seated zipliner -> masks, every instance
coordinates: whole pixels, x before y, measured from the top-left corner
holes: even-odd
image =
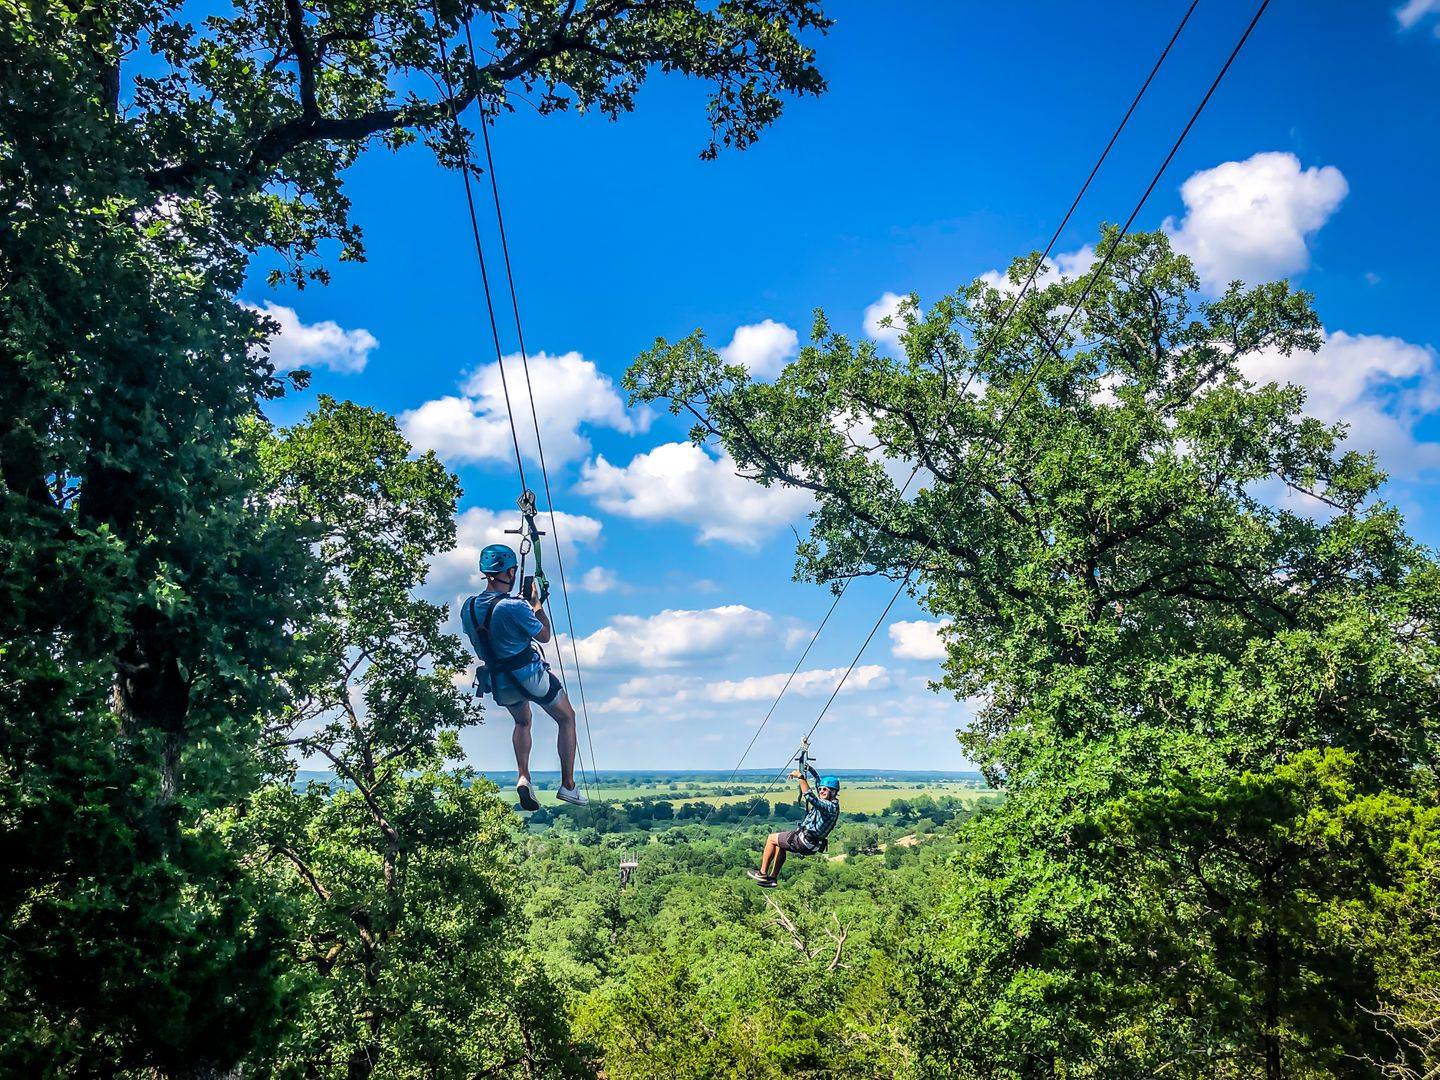
[[[799,801],[807,810],[797,829],[769,834],[765,845],[759,869],[746,872],[760,887],[773,888],[776,884],[788,852],[803,857],[821,853],[826,849],[828,836],[837,823],[840,810],[838,799],[839,781],[835,776],[819,777],[814,768],[802,760],[802,769],[790,771],[789,776],[799,782]],[[810,780],[814,781],[817,791],[810,791]]]
[[[518,572],[518,555],[506,545],[492,543],[483,550],[478,564],[487,581],[487,591],[467,599],[461,609],[461,623],[480,661],[476,677],[477,693],[488,693],[511,714],[514,724],[512,743],[517,765],[517,792],[522,809],[532,812],[540,808],[529,774],[532,702],[539,705],[558,725],[557,746],[560,758],[561,784],[555,797],[573,805],[586,805],[587,797],[577,789],[574,772],[577,749],[576,715],[562,684],[553,674],[536,644],[551,641],[552,630],[539,581],[527,578],[529,595],[523,598],[510,595]]]

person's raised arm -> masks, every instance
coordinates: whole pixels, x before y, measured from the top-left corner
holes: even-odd
[[[541,627],[540,631],[532,636],[535,641],[542,644],[549,642],[553,636],[552,627],[549,616],[540,597],[539,583],[531,579],[530,595],[526,597]]]
[[[792,770],[789,777],[798,780],[800,797],[803,799],[810,789],[805,774],[798,770]]]

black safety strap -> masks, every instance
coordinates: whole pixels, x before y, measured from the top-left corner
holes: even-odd
[[[492,672],[503,673],[511,672],[532,662],[535,657],[533,647],[528,645],[521,651],[504,658],[497,657],[491,644],[490,625],[496,605],[506,596],[496,593],[486,599],[487,606],[482,622],[476,619],[475,605],[480,597],[472,596],[468,602],[471,625],[475,627],[475,633],[471,636],[472,644]]]

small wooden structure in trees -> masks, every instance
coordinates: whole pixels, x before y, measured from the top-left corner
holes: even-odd
[[[630,884],[634,870],[638,868],[638,862],[634,855],[628,854],[621,857],[619,864],[619,881],[622,888]]]

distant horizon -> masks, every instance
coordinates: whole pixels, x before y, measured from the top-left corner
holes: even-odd
[[[912,778],[932,778],[938,780],[973,779],[984,780],[983,774],[977,770],[865,769],[828,767],[822,771],[839,777]],[[606,769],[589,772],[589,776],[602,778],[644,776],[709,776],[730,778],[731,769],[638,769]],[[735,782],[773,780],[779,771],[771,769],[739,770],[734,775]],[[298,769],[296,779],[335,777],[333,770]],[[518,775],[515,769],[503,770],[476,769],[477,774],[492,778],[513,778]],[[531,770],[531,779],[558,778],[560,774],[558,770]]]

